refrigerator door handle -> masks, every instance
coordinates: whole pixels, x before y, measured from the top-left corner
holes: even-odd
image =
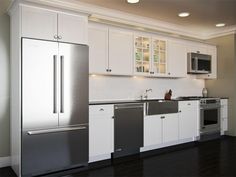
[[[82,126],[78,127],[72,127],[60,128],[48,129],[44,130],[40,130],[28,131],[27,134],[30,135],[35,135],[46,134],[53,133],[64,132],[69,131],[80,130],[87,129],[87,127],[85,126]]]
[[[64,56],[62,56],[64,55],[60,56],[61,63],[60,70],[61,68],[61,73],[60,78],[61,76],[60,86],[61,88],[60,89],[61,93],[60,98],[60,113],[64,113]]]
[[[57,113],[57,55],[53,55],[53,113]]]

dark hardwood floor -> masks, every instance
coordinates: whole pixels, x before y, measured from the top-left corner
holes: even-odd
[[[202,176],[215,177],[219,176],[236,177],[236,138],[230,137],[224,137],[224,138],[201,143],[197,143],[197,145],[179,150],[157,155],[138,158],[131,160],[127,160],[123,162],[116,163],[112,165],[104,167],[86,171],[63,176],[62,174],[57,176],[70,177],[176,177],[193,177]],[[10,168],[0,169],[0,177],[15,177],[10,170]]]

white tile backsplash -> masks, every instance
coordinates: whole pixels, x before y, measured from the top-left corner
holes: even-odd
[[[171,78],[158,78],[136,77],[137,78],[131,77],[109,76],[102,76],[98,75],[96,76],[90,76],[89,79],[89,97],[90,101],[107,100],[115,100],[132,99],[130,100],[136,99],[143,93],[144,93],[146,89],[152,89],[152,92],[148,93],[149,98],[164,98],[165,92],[171,89],[173,98],[180,96],[202,96],[202,90],[205,86],[205,80],[195,79],[191,77],[187,78],[169,79]]]

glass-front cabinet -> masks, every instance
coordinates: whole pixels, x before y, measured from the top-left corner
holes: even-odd
[[[152,39],[152,73],[150,74],[161,74],[165,75],[167,72],[167,65],[166,48],[166,41],[157,39]]]
[[[135,37],[135,73],[148,73],[149,75],[150,69],[150,38],[146,37],[139,36]]]
[[[135,74],[143,75],[147,75],[151,76],[160,75],[164,76],[167,72],[167,68],[166,45],[166,41],[164,40],[160,40],[155,38],[140,36],[135,36],[135,64]]]

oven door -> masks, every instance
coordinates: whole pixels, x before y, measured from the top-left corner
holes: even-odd
[[[200,133],[208,133],[218,131],[220,131],[220,106],[212,105],[207,105],[200,108],[200,125],[201,125],[200,129]]]

